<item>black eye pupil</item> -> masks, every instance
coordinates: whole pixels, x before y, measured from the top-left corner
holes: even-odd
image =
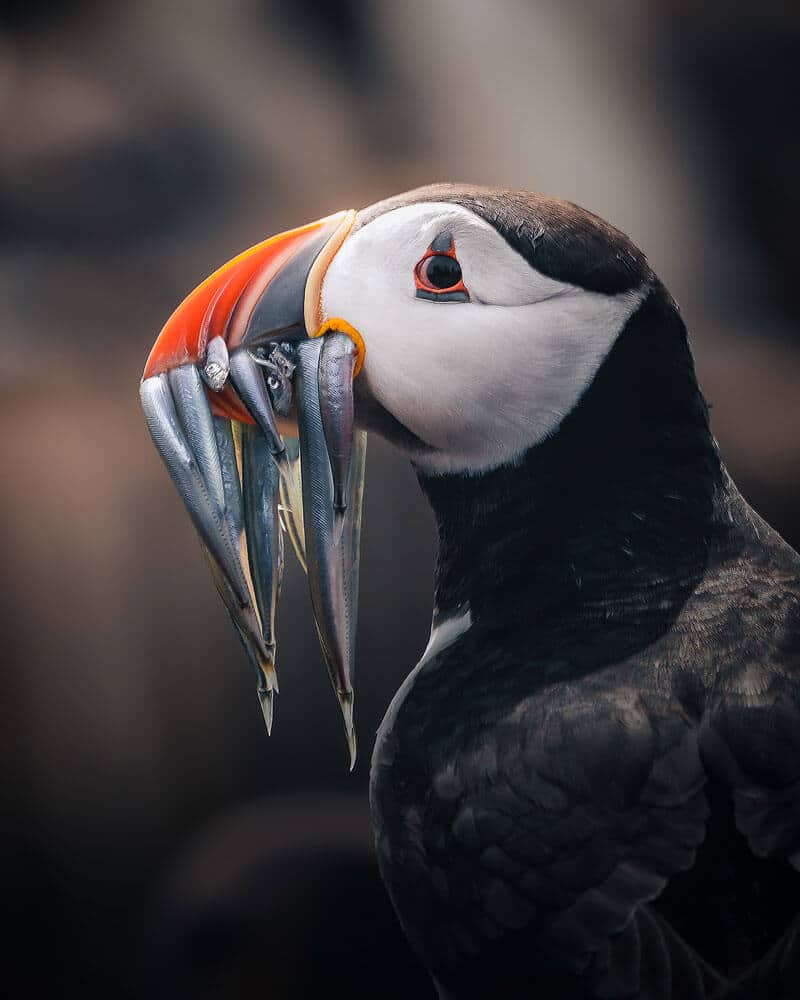
[[[458,284],[462,276],[461,267],[455,258],[444,255],[433,255],[427,259],[425,267],[425,276],[430,285],[439,289],[446,289]]]

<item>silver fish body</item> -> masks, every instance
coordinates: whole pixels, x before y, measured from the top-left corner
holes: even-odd
[[[341,333],[329,333],[324,338],[318,366],[318,377],[321,413],[333,481],[333,507],[338,516],[337,534],[341,532],[341,514],[346,509],[350,478],[354,435],[353,378],[357,355],[356,347],[350,337]]]
[[[344,530],[348,537],[348,544],[336,544],[334,518],[334,489],[330,458],[326,439],[319,380],[319,368],[323,345],[319,340],[310,340],[298,344],[296,382],[298,421],[302,472],[303,518],[308,577],[315,620],[325,662],[342,710],[351,756],[351,768],[355,761],[355,744],[352,715],[353,697],[352,681],[357,613],[358,559],[353,550],[353,541],[357,545],[360,517],[360,504],[355,504]]]
[[[241,431],[242,480],[244,506],[245,530],[248,547],[249,566],[265,644],[274,653],[276,643],[275,624],[284,564],[284,547],[279,513],[281,476],[271,456],[267,443],[257,428],[250,425],[243,425]]]

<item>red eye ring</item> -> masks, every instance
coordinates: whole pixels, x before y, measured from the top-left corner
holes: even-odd
[[[460,264],[456,256],[455,243],[451,235],[446,233],[436,237],[415,267],[414,271],[416,292],[416,297],[437,301],[464,302],[469,301],[469,294],[463,280]]]

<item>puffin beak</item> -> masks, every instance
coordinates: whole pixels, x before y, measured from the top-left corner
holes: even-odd
[[[271,728],[277,677],[275,670],[275,619],[283,566],[283,532],[287,533],[308,576],[316,626],[326,665],[343,713],[352,769],[355,761],[352,682],[358,586],[358,565],[366,435],[353,429],[353,382],[363,362],[364,344],[358,332],[341,318],[321,322],[321,287],[327,268],[353,226],[356,214],[350,210],[269,239],[228,262],[193,291],[166,322],[147,360],[139,394],[150,433],[198,532],[216,584],[256,672],[259,697],[268,732]]]

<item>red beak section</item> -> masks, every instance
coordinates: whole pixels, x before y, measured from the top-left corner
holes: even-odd
[[[198,364],[204,360],[209,342],[220,336],[231,354],[240,346],[255,347],[261,342],[274,338],[291,341],[314,335],[320,321],[318,305],[319,287],[327,265],[351,228],[353,212],[342,212],[275,236],[246,250],[219,268],[188,295],[167,320],[147,359],[143,380],[188,364]],[[253,418],[228,382],[219,392],[209,393],[213,413],[217,415],[252,424]],[[324,264],[315,280],[316,263]]]

